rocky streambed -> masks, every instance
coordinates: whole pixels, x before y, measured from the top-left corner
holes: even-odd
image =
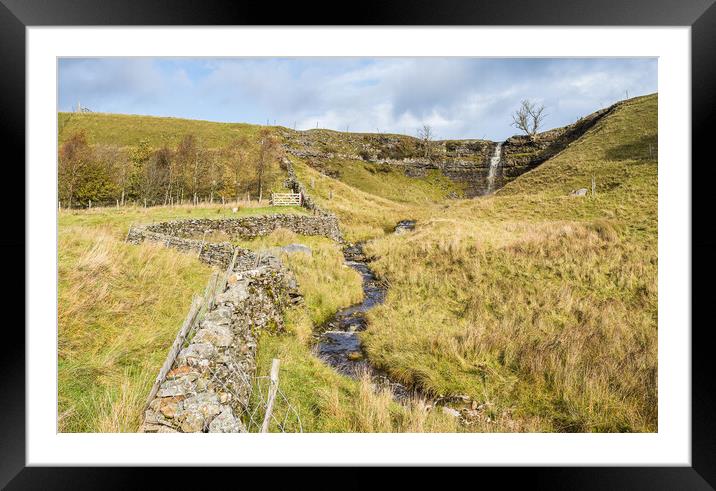
[[[462,424],[469,425],[481,417],[488,404],[480,404],[465,395],[449,395],[437,397],[431,397],[416,388],[408,387],[390,378],[386,372],[370,364],[362,348],[360,333],[367,328],[366,312],[385,301],[388,289],[386,283],[376,276],[370,267],[371,258],[366,256],[362,243],[346,246],[343,251],[346,265],[358,271],[362,275],[364,299],[359,303],[340,310],[313,333],[317,340],[317,349],[319,358],[340,373],[355,378],[361,377],[365,372],[369,375],[375,388],[388,388],[398,402],[405,403],[411,398],[421,398],[428,408],[439,408],[444,412],[460,420]],[[407,233],[415,228],[415,220],[403,220],[396,225],[394,233],[398,234]]]
[[[365,254],[362,243],[358,243],[344,248],[343,252],[346,265],[361,273],[364,296],[362,302],[340,310],[316,331],[318,356],[326,363],[342,374],[357,378],[366,372],[377,386],[390,388],[396,399],[404,399],[413,395],[414,391],[403,385],[390,379],[385,372],[371,365],[363,352],[359,333],[367,328],[366,313],[384,301],[387,293],[387,285],[377,277],[369,266],[370,260]],[[403,220],[395,227],[395,233],[404,233],[415,228],[415,220]]]

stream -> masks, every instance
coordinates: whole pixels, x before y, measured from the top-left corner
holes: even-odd
[[[364,296],[362,302],[340,310],[317,330],[316,335],[318,339],[317,347],[319,358],[340,373],[354,378],[360,377],[363,372],[367,372],[376,386],[389,388],[396,399],[401,400],[411,396],[414,392],[402,384],[390,380],[384,371],[380,370],[369,363],[363,351],[359,333],[367,327],[366,314],[370,309],[384,302],[387,292],[387,287],[369,267],[370,258],[366,257],[361,243],[344,247],[343,253],[346,265],[357,271],[362,277],[362,285]],[[415,228],[415,220],[403,220],[396,225],[395,233],[404,233]]]

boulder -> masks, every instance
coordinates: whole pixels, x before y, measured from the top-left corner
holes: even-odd
[[[282,247],[281,248],[282,251],[290,254],[297,253],[303,253],[308,255],[312,255],[312,251],[310,247],[302,244],[293,243]]]
[[[586,196],[588,191],[586,188],[580,188],[570,193],[570,196]]]

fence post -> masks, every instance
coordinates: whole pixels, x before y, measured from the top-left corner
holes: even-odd
[[[267,433],[273,409],[275,397],[277,392],[278,386],[280,359],[273,359],[270,375],[270,383],[266,411],[261,429],[261,433]]]
[[[134,223],[131,223],[124,241],[126,243],[131,233],[131,231],[133,227]]]
[[[161,384],[174,363],[176,357],[180,351],[186,338],[188,332],[195,322],[200,309],[203,302],[201,297],[195,297],[188,314],[174,341],[166,359],[157,376],[151,390],[145,406],[145,410],[154,398]]]
[[[203,250],[203,249],[205,242],[205,238],[208,231],[209,230],[205,230],[203,236],[202,240],[197,256],[197,258],[199,258]]]
[[[592,197],[596,196],[595,195],[595,178],[596,177],[592,176]]]

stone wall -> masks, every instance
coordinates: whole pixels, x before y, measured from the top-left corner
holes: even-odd
[[[188,342],[180,352],[145,413],[140,432],[247,432],[244,414],[249,402],[255,370],[256,338],[261,329],[283,330],[283,312],[286,306],[302,301],[295,280],[274,255],[254,252],[226,242],[212,243],[194,237],[203,237],[205,233],[222,232],[230,236],[253,237],[267,234],[280,227],[305,235],[323,235],[338,241],[342,240],[335,216],[323,213],[312,216],[300,215],[270,215],[225,219],[200,219],[171,221],[130,227],[126,242],[137,244],[147,240],[183,251],[195,253],[199,260],[226,270],[236,252],[236,260],[224,291],[219,292],[212,307],[199,322],[195,333],[190,334]]]
[[[228,267],[236,250],[237,254],[236,263],[234,270],[239,271],[250,269],[262,265],[276,264],[277,259],[271,256],[261,255],[227,242],[206,242],[200,238],[206,233],[222,232],[231,237],[249,238],[266,235],[279,228],[285,228],[302,235],[319,235],[328,237],[339,242],[343,241],[336,216],[323,213],[312,216],[291,214],[262,215],[227,219],[195,219],[170,221],[147,225],[131,226],[126,239],[130,243],[137,244],[147,240],[160,243],[182,251],[195,253],[201,261],[224,269]]]
[[[342,241],[342,236],[338,227],[338,221],[335,215],[322,209],[313,199],[307,191],[304,185],[299,181],[297,176],[289,159],[284,158],[282,164],[288,173],[288,177],[284,183],[285,187],[291,189],[294,193],[298,193],[302,194],[302,206],[312,211],[318,216],[327,217],[331,222],[335,222],[337,235],[341,237],[339,241]]]
[[[300,299],[293,277],[281,267],[264,266],[230,274],[225,290],[216,295],[214,305],[199,322],[196,331],[178,355],[171,370],[161,384],[156,396],[149,404],[139,432],[245,432],[257,422],[249,420],[247,410],[249,406],[253,379],[256,369],[256,357],[257,336],[261,330],[283,330],[283,311],[286,306]]]
[[[271,257],[260,257],[254,252],[226,242],[218,243],[205,242],[201,240],[178,237],[172,235],[150,231],[147,226],[131,226],[126,241],[133,244],[138,244],[146,240],[153,242],[157,242],[184,252],[196,253],[199,260],[225,270],[230,265],[234,252],[237,251],[235,271],[247,270],[262,265],[267,265],[271,261]]]
[[[325,236],[337,241],[342,239],[336,217],[329,214],[312,215],[294,214],[276,214],[272,215],[260,215],[237,218],[213,219],[190,219],[162,222],[146,226],[146,231],[185,238],[202,238],[204,233],[222,232],[231,237],[250,238],[267,235],[279,228],[290,230],[301,235],[316,235]]]

